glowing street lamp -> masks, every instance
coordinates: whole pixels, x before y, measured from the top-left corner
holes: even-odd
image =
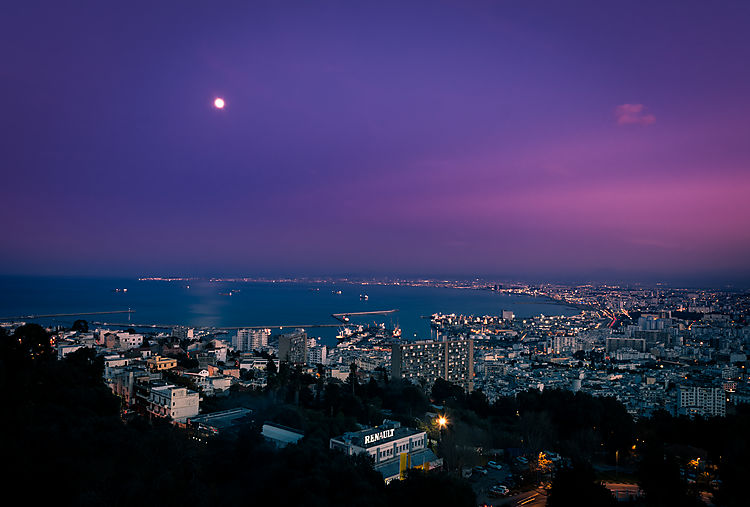
[[[441,416],[437,419],[438,425],[439,425],[441,429],[445,427],[447,423],[447,420],[445,416]]]

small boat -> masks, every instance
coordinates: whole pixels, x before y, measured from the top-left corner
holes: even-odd
[[[369,296],[366,294],[360,294],[360,300],[368,300]]]

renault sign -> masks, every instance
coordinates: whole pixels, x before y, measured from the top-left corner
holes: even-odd
[[[395,429],[388,429],[376,433],[364,436],[364,444],[367,445],[372,444],[381,440],[393,437]]]

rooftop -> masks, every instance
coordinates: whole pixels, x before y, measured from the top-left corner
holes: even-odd
[[[354,432],[348,432],[339,437],[332,439],[362,448],[366,448],[422,433],[425,433],[420,430],[400,426],[400,423],[393,421],[385,421],[382,425]],[[366,437],[371,437],[376,436],[373,440],[368,439],[366,444]],[[393,430],[392,434],[388,430]]]

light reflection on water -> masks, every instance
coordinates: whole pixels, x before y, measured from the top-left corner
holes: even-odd
[[[429,320],[422,318],[437,312],[480,315],[498,315],[502,309],[510,309],[519,317],[539,315],[573,315],[579,311],[540,299],[498,294],[491,291],[421,287],[344,284],[264,283],[237,283],[198,281],[182,282],[167,282],[112,279],[33,278],[0,278],[0,317],[33,314],[86,312],[134,309],[130,322],[146,324],[205,326],[233,326],[336,324],[333,313],[396,309],[400,312],[391,315],[352,318],[352,324],[385,323],[388,327],[401,326],[404,338],[429,338]],[[334,344],[337,328],[308,328],[309,335],[322,337],[325,343]],[[114,315],[83,317],[90,321],[127,322],[127,315]],[[70,324],[76,317],[48,319],[44,324],[55,323]],[[114,288],[128,288],[128,292],[114,292]],[[364,294],[368,295],[367,301],[359,298]]]

